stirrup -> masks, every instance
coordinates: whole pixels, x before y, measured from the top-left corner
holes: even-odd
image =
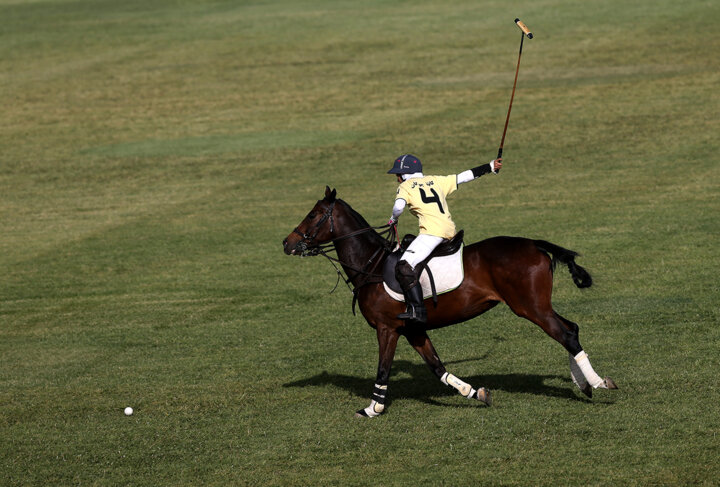
[[[412,304],[408,305],[406,311],[398,315],[397,314],[397,318],[404,320],[411,321],[424,324],[427,323],[427,311],[423,305],[416,305]]]

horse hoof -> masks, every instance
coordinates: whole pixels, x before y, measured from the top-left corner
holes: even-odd
[[[355,414],[355,418],[367,418],[369,417],[363,408],[362,410],[358,410]]]
[[[608,377],[605,377],[604,380],[605,386],[606,384],[607,389],[612,389],[614,390],[619,389],[618,387],[612,379]]]
[[[491,392],[489,389],[483,388],[479,388],[476,396],[478,400],[482,402],[488,406],[492,406],[492,397]]]

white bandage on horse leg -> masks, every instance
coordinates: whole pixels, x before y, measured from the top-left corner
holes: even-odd
[[[368,417],[374,417],[380,415],[384,410],[384,406],[387,390],[388,385],[381,385],[375,384],[373,394],[373,398],[369,407],[365,408],[364,410]]]
[[[364,410],[368,417],[374,417],[380,415],[384,410],[384,405],[378,403],[374,400],[372,400],[370,406],[364,409]]]
[[[583,391],[589,385],[585,377],[573,356],[569,353],[569,361],[571,374],[571,378],[574,384]]]
[[[462,395],[469,398],[475,397],[477,391],[470,385],[461,380],[455,376],[446,372],[441,378],[441,381],[446,385],[452,386],[454,388]]]
[[[590,385],[594,388],[602,387],[605,384],[603,379],[598,376],[594,370],[591,365],[588,357],[584,350],[582,351],[574,357],[575,361]]]

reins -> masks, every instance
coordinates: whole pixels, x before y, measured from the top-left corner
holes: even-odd
[[[375,227],[367,227],[357,230],[336,238],[330,243],[315,246],[306,250],[301,256],[310,256],[321,255],[327,258],[333,266],[338,276],[336,284],[330,292],[331,295],[337,288],[341,278],[345,283],[355,297],[358,289],[369,283],[373,282],[372,278],[379,279],[375,282],[382,282],[382,274],[374,272],[381,259],[376,259],[380,253],[390,252],[393,244],[394,225],[383,225]],[[336,251],[336,242],[343,240],[365,233],[377,230],[385,230],[381,232],[376,232],[385,239],[385,244],[376,250],[364,266],[360,269],[350,264],[330,255],[329,252]],[[365,275],[366,279],[357,284],[354,289],[350,286],[352,282],[349,276],[346,278],[336,264],[337,263],[357,273],[355,277]],[[369,266],[374,263],[370,269]]]
[[[301,257],[321,255],[327,258],[333,266],[338,276],[336,283],[330,293],[334,293],[338,286],[341,278],[353,295],[352,311],[355,315],[355,306],[359,289],[368,284],[383,281],[382,271],[378,272],[375,270],[383,259],[377,257],[391,252],[394,245],[394,237],[397,237],[397,229],[395,225],[388,224],[379,226],[367,226],[340,236],[332,238],[330,242],[323,244],[314,243],[323,225],[329,220],[331,235],[335,230],[335,225],[333,213],[337,200],[333,200],[315,226],[306,232],[301,232],[297,227],[292,231],[302,237],[300,252]],[[336,247],[338,242],[369,232],[379,231],[377,234],[384,240],[361,269],[350,263],[342,261],[337,257],[329,255],[330,252],[337,251]],[[343,271],[337,264],[346,269],[347,276],[343,275]],[[357,283],[353,283],[351,279],[360,278]],[[356,273],[351,278],[348,271]]]
[[[351,308],[354,316],[358,295],[358,290],[367,285],[376,282],[383,282],[382,273],[375,270],[383,259],[377,257],[381,254],[390,253],[394,244],[393,237],[397,232],[395,226],[387,224],[375,227],[366,227],[335,238],[327,244],[316,245],[303,251],[302,256],[310,256],[321,255],[327,258],[337,273],[337,282],[329,294],[335,293],[341,279],[347,286],[353,296]],[[331,255],[328,253],[335,251],[337,242],[376,230],[383,230],[377,234],[384,239],[384,245],[378,247],[362,268],[358,268]],[[361,276],[360,280],[351,287],[352,281],[349,275],[345,276],[337,264],[355,272],[354,278]]]

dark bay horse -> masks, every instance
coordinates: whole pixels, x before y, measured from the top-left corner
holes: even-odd
[[[404,336],[440,380],[463,395],[491,405],[491,394],[487,388],[475,389],[457,377],[447,372],[427,335],[427,331],[466,321],[481,314],[502,302],[508,305],[514,313],[538,325],[569,352],[572,381],[588,396],[592,397],[592,388],[617,389],[611,378],[599,378],[578,340],[578,325],[564,318],[552,309],[551,298],[554,266],[558,262],[568,267],[573,280],[578,287],[588,287],[593,283],[590,274],[575,262],[576,253],[545,241],[514,237],[494,237],[466,246],[463,252],[464,280],[456,290],[438,296],[438,306],[427,305],[428,320],[426,325],[408,324],[396,317],[405,309],[405,304],[390,297],[382,284],[382,265],[392,250],[392,244],[372,228],[364,218],[327,187],[324,198],[317,203],[306,217],[283,242],[285,253],[289,255],[324,255],[328,249],[334,250],[350,284],[362,314],[372,328],[376,330],[379,347],[379,364],[370,406],[357,412],[358,416],[374,417],[384,411],[390,371],[399,337]]]

